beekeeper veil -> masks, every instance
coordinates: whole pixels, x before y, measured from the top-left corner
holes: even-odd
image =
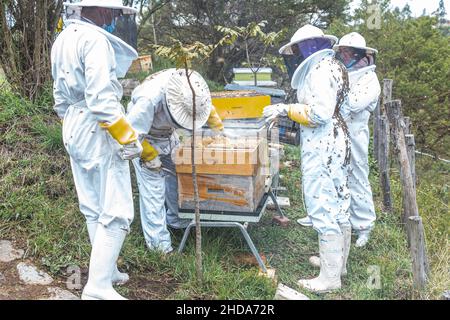
[[[297,30],[291,38],[290,42],[280,48],[279,52],[283,57],[289,77],[292,80],[296,71],[303,61],[316,52],[326,49],[331,49],[337,41],[337,37],[330,35],[325,35],[321,29],[311,25],[305,25]]]
[[[124,77],[131,64],[138,56],[136,51],[137,47],[137,27],[135,19],[137,9],[123,5],[121,0],[84,0],[74,3],[64,3],[66,10],[66,20],[68,24],[75,20],[79,23],[88,23],[95,27],[108,38],[115,52],[117,66],[116,67],[116,73],[119,78]],[[86,12],[97,8],[105,8],[111,10],[103,11],[98,11],[97,19],[93,21],[87,17]]]
[[[165,93],[167,108],[173,121],[181,127],[185,129],[192,130],[194,117],[193,106],[193,89],[195,93],[195,103],[196,107],[195,118],[195,128],[198,129],[205,125],[210,115],[212,105],[210,92],[207,83],[200,74],[195,71],[190,70],[188,71],[189,81],[186,75],[186,70],[178,69],[173,72],[166,86]]]

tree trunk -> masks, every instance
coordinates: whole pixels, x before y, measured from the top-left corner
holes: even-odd
[[[8,81],[18,92],[32,100],[36,99],[44,87],[45,84],[51,81],[50,64],[50,53],[52,44],[55,37],[58,20],[61,14],[63,0],[54,1],[44,0],[31,0],[29,1],[10,1],[6,4],[3,0],[0,6],[0,26],[2,34],[0,38],[0,64]]]
[[[193,124],[191,144],[191,155],[192,175],[194,191],[195,211],[196,235],[196,268],[197,278],[201,286],[203,283],[203,277],[202,254],[201,237],[200,214],[199,193],[197,179],[195,159],[195,144],[196,132],[195,127],[196,123],[196,94],[194,89],[191,83],[190,78],[188,66],[185,60],[185,69],[187,80],[193,95]]]

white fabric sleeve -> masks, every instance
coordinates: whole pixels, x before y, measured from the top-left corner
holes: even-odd
[[[53,95],[55,104],[54,104],[53,108],[57,114],[60,119],[63,119],[66,112],[69,106],[69,104],[64,97],[62,92],[58,87],[54,81],[53,90]]]
[[[375,72],[370,72],[362,77],[352,86],[348,96],[348,103],[351,112],[356,113],[366,110],[372,112],[376,106],[379,96],[381,92],[381,88],[377,77]]]
[[[135,101],[131,101],[128,106],[127,120],[128,120],[133,128],[137,131],[139,135],[144,135],[148,134],[152,126],[157,106],[152,101],[145,97],[140,97]]]
[[[340,76],[332,77],[332,72],[341,72],[336,68],[330,67],[326,64],[320,64],[316,67],[312,67],[311,73],[308,82],[310,92],[308,100],[308,104],[311,108],[310,119],[312,125],[323,125],[331,121],[336,106],[337,98],[338,84],[335,79],[340,79]]]
[[[99,122],[104,122],[113,123],[123,115],[123,108],[120,102],[122,94],[122,88],[116,77],[115,68],[116,67],[115,56],[113,48],[105,37],[92,36],[85,41],[82,47],[82,51],[81,55],[84,66],[86,86],[85,93],[85,98],[87,106],[97,118]]]

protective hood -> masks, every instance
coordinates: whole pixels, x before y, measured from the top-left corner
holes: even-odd
[[[122,0],[82,0],[82,1],[74,3],[68,2],[63,3],[64,6],[71,10],[76,10],[81,11],[82,6],[83,7],[101,7],[115,9],[119,9],[124,11],[124,14],[133,14],[137,13],[138,10],[134,8],[128,6],[124,6],[122,2]]]
[[[307,24],[296,31],[292,37],[289,43],[283,46],[279,49],[279,53],[283,55],[288,55],[293,54],[292,47],[293,45],[309,39],[325,39],[330,41],[332,47],[338,41],[337,37],[330,35],[325,35],[322,30],[314,26]]]
[[[193,110],[193,95],[184,70],[178,69],[173,72],[167,83],[165,90],[167,108],[173,120],[180,126],[185,129],[192,130],[194,117]],[[195,128],[198,129],[205,125],[209,117],[212,105],[210,92],[207,83],[200,74],[195,71],[189,70],[190,77],[190,81],[194,89],[195,93],[196,112],[195,119]]]
[[[65,3],[66,9],[66,19],[76,19],[96,25],[96,24],[85,17],[81,15],[83,8],[92,7],[100,7],[112,9],[112,21],[108,24],[101,26],[101,28],[119,38],[137,50],[137,30],[136,17],[137,9],[122,5],[122,0],[105,0],[101,1],[95,0],[84,0],[76,3]]]
[[[291,46],[290,51],[291,49],[292,54],[282,54],[285,63],[290,80],[292,81],[294,73],[300,64],[310,56],[316,52],[326,49],[332,49],[332,43],[330,39],[324,38],[314,38],[310,39],[307,39],[300,42]]]
[[[85,22],[78,19],[67,19],[67,24],[75,23],[80,24],[86,25],[105,35],[109,41],[115,53],[116,65],[116,74],[118,78],[122,78],[125,76],[133,61],[138,58],[138,54],[136,50],[124,41],[118,37],[91,23]]]
[[[341,47],[351,47],[353,48],[365,50],[368,54],[377,54],[379,50],[366,46],[366,41],[364,37],[358,33],[357,32],[353,32],[343,36],[339,41],[339,43],[334,46],[334,49],[337,50]]]
[[[312,66],[322,59],[329,56],[334,56],[335,52],[331,49],[326,49],[318,51],[311,55],[300,64],[294,73],[294,74],[291,81],[291,87],[294,89],[298,89],[299,84],[304,82],[304,80],[309,71],[311,67]]]

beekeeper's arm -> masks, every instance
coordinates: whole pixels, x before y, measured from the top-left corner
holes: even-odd
[[[155,97],[155,99],[151,99],[148,97],[139,95],[139,91],[145,87],[138,87],[133,93],[132,101],[129,103],[128,108],[127,118],[138,133],[139,136],[142,137],[141,142],[142,140],[143,151],[140,158],[145,162],[153,161],[158,155],[158,151],[145,139],[143,137],[148,134],[152,126],[158,103],[163,97]]]
[[[115,68],[116,65],[114,51],[107,39],[93,34],[91,38],[87,39],[82,46],[80,56],[84,59],[86,88],[85,91],[85,98],[87,106],[98,121],[101,127],[107,130],[113,138],[123,145],[121,156],[128,160],[139,156],[142,149],[138,140],[138,134],[126,119],[123,112],[123,108],[120,102],[122,89],[116,77]]]
[[[266,107],[263,112],[264,116],[270,119],[279,116],[287,116],[292,120],[304,126],[313,127],[324,124],[330,121],[333,115],[336,104],[336,94],[338,90],[338,85],[332,76],[331,69],[326,65],[320,65],[318,68],[313,70],[306,80],[304,84],[309,92],[308,95],[307,104],[302,103],[288,104],[277,104]],[[304,88],[300,88],[297,90],[304,90]]]
[[[61,120],[62,121],[67,110],[69,106],[69,105],[63,95],[61,90],[58,87],[57,81],[55,81],[53,87],[53,95],[55,103],[53,107],[58,116]]]
[[[348,105],[351,112],[357,113],[366,110],[372,112],[375,108],[381,92],[381,88],[377,77],[375,72],[372,71],[367,73],[358,80],[358,82],[352,85],[351,89],[348,95]]]
[[[64,79],[58,76],[58,70],[62,66],[52,63],[51,69],[53,79],[55,79],[53,83],[53,90],[54,104],[53,108],[56,113],[61,120],[62,121],[69,106],[69,103],[60,87],[67,86]],[[54,57],[54,53],[52,50],[52,62],[55,61]]]

